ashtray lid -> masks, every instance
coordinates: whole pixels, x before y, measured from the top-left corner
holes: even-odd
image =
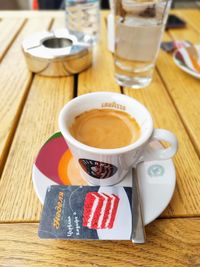
[[[26,55],[43,59],[49,59],[54,60],[59,59],[64,57],[71,58],[75,57],[76,58],[83,55],[88,53],[92,48],[89,40],[84,40],[84,36],[78,32],[69,33],[68,29],[59,29],[50,32],[48,31],[40,32],[28,37],[23,41],[22,46],[23,50]]]
[[[78,73],[88,68],[92,63],[92,46],[91,39],[85,35],[79,32],[70,32],[66,29],[56,29],[58,30],[39,32],[34,34],[28,37],[23,40],[22,47],[26,60],[29,70],[35,73],[45,76],[53,76],[55,77],[72,75],[73,74]]]

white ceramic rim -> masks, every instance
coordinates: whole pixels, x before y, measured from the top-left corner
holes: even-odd
[[[147,108],[135,99],[131,97],[119,93],[107,92],[93,92],[95,93],[90,93],[79,96],[75,98],[70,101],[64,106],[60,112],[59,117],[59,127],[62,134],[66,140],[66,141],[70,143],[79,149],[82,149],[95,154],[103,154],[105,155],[120,154],[128,152],[146,143],[150,138],[152,134],[153,130],[153,121],[149,111],[146,109]],[[66,113],[70,112],[70,107],[74,105],[75,103],[77,104],[84,99],[88,98],[88,101],[91,97],[95,96],[98,97],[98,95],[109,97],[116,96],[114,97],[119,97],[119,96],[127,100],[127,102],[133,101],[132,102],[132,103],[139,106],[144,109],[148,117],[149,122],[150,126],[148,130],[135,142],[134,143],[124,147],[112,149],[104,149],[88,146],[78,141],[72,136],[67,128],[64,123],[64,118]],[[88,107],[85,111],[90,109],[88,103]]]

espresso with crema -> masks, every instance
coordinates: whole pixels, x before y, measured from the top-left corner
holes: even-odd
[[[93,109],[82,113],[75,118],[73,123],[69,129],[71,134],[75,139],[84,144],[92,147],[104,149],[111,149],[123,147],[133,143],[140,137],[141,132],[140,127],[136,120],[127,113],[126,112],[110,109]]]

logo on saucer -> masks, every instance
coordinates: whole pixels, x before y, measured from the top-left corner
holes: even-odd
[[[97,161],[86,159],[79,159],[79,163],[84,171],[91,176],[98,179],[105,179],[110,177],[114,175],[117,171],[117,167],[111,164]]]
[[[164,170],[163,166],[156,164],[157,165],[153,165],[148,168],[148,172],[149,176],[154,177],[163,176],[164,172]]]

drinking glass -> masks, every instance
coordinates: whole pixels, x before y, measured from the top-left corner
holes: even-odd
[[[152,79],[152,76],[160,46],[162,36],[165,26],[171,4],[171,0],[115,0],[114,4],[115,16],[115,50],[114,54],[115,70],[115,79],[119,85],[137,89],[145,87],[149,85]]]
[[[92,43],[97,43],[99,39],[100,25],[100,0],[65,0],[66,20],[67,29],[71,32],[77,31],[81,33],[86,37],[90,38]]]

